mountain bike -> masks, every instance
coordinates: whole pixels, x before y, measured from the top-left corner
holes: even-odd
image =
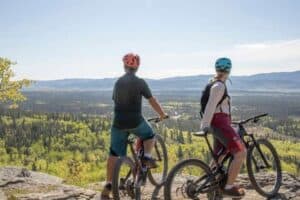
[[[211,200],[222,199],[221,188],[225,186],[227,179],[228,168],[233,158],[229,152],[214,154],[213,150],[208,138],[208,134],[202,131],[194,134],[195,136],[204,137],[211,155],[215,164],[210,166],[198,159],[188,159],[178,163],[170,172],[166,180],[164,191],[165,200],[188,199],[209,199]],[[249,122],[257,123],[261,118],[266,116],[269,114],[263,114],[241,121],[231,123],[237,128],[237,132],[240,136],[247,149],[247,153],[246,164],[248,175],[252,185],[257,192],[263,196],[269,198],[275,196],[278,192],[280,188],[282,180],[282,174],[280,161],[277,152],[271,143],[265,139],[256,139],[253,134],[248,133],[244,127],[245,124]]]
[[[139,148],[135,148],[137,139],[135,135],[131,134],[128,138],[127,142],[130,148],[131,156],[121,157],[117,160],[115,166],[113,175],[112,186],[112,191],[114,200],[134,199],[138,200],[141,199],[141,187],[145,185],[147,177],[151,183],[155,186],[160,186],[164,182],[167,175],[168,169],[168,158],[166,146],[164,142],[162,137],[158,134],[155,135],[155,143],[151,153],[153,157],[158,165],[158,167],[150,169],[143,165],[141,161],[144,155],[144,150],[142,144]],[[152,118],[147,120],[150,122],[157,123],[161,121],[160,118]]]

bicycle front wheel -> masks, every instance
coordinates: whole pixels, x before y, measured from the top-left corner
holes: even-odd
[[[113,199],[115,200],[119,200],[134,199],[136,195],[135,192],[135,187],[134,183],[136,175],[134,162],[128,157],[120,157],[116,162],[113,175],[112,186]]]
[[[148,173],[148,177],[151,183],[155,186],[160,186],[165,181],[168,171],[168,158],[166,146],[165,142],[164,142],[162,137],[160,135],[156,134],[155,139],[155,144],[153,149],[152,150],[152,157],[155,159],[158,166],[157,168],[151,169],[150,169]]]
[[[249,178],[255,190],[260,194],[264,196],[269,198],[275,196],[278,192],[280,188],[282,180],[282,174],[280,162],[278,155],[275,149],[271,143],[267,140],[263,139],[256,140],[257,145],[254,144],[249,148],[247,156],[247,167]]]
[[[164,191],[164,196],[166,200],[173,200],[194,199],[216,199],[216,190],[212,189],[212,184],[215,179],[212,174],[208,166],[200,160],[196,159],[189,159],[183,161],[179,163],[172,169],[167,177],[165,184]]]

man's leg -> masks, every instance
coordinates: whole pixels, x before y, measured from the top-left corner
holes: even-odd
[[[153,168],[157,167],[155,160],[151,158],[151,153],[155,143],[154,135],[155,137],[155,135],[150,125],[145,121],[143,121],[134,131],[135,134],[142,140],[143,140],[144,150],[144,158],[143,163],[148,166],[148,167]]]
[[[111,132],[111,134],[110,155],[107,161],[107,175],[106,184],[101,194],[101,200],[105,200],[109,199],[109,197],[111,190],[111,186],[114,168],[117,160],[119,156],[124,156],[126,155],[127,147],[127,143],[128,133],[116,128],[112,127]]]
[[[113,172],[115,164],[115,163],[118,158],[117,156],[109,156],[109,157],[107,161],[107,176],[106,183],[101,193],[101,200],[106,200],[110,199],[110,195],[112,188],[112,180]]]
[[[107,161],[107,177],[106,181],[107,183],[111,183],[112,181],[113,172],[115,164],[118,158],[117,156],[109,156],[109,157]]]
[[[144,152],[146,156],[151,156],[151,152],[154,146],[155,142],[156,141],[152,138],[153,139],[150,139],[143,141],[144,147]]]

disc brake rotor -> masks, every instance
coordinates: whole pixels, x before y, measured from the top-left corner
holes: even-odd
[[[135,198],[134,186],[134,182],[130,181],[132,180],[127,180],[126,185],[126,190],[128,195],[133,199]]]
[[[181,186],[176,188],[176,196],[181,195],[185,198],[197,199],[196,194],[196,187],[197,187],[192,180],[187,180],[186,183],[182,184]]]
[[[187,196],[190,198],[194,199],[197,197],[194,195],[198,195],[196,193],[196,189],[197,185],[195,185],[193,181],[189,180],[188,182],[187,180],[187,187],[185,188]]]

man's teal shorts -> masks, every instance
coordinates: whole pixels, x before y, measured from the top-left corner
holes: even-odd
[[[135,128],[131,129],[119,129],[115,127],[111,127],[111,135],[110,154],[112,156],[126,156],[127,150],[127,143],[128,137],[130,133],[135,135],[139,137],[140,139],[145,140],[152,139],[155,135],[155,134],[149,123],[144,120]]]

